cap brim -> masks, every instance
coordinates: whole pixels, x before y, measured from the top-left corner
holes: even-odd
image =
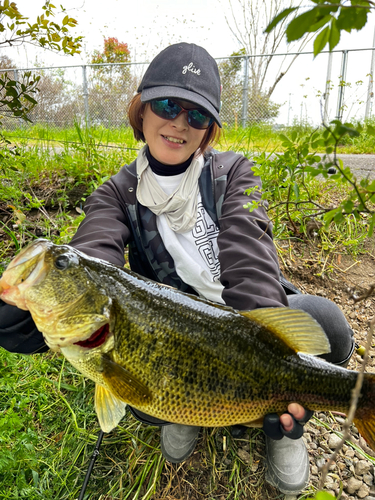
[[[222,128],[222,126],[218,112],[207,99],[196,93],[179,87],[171,86],[157,86],[154,87],[143,89],[141,95],[141,102],[147,102],[154,99],[167,98],[175,98],[188,101],[204,109],[212,116],[219,127]]]

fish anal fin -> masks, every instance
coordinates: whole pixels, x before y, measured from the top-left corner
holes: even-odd
[[[150,391],[147,386],[133,375],[125,368],[121,366],[104,354],[102,357],[102,375],[104,380],[112,393],[121,400],[135,407],[141,407],[150,402],[152,396]]]
[[[95,389],[95,408],[99,423],[102,431],[107,433],[113,430],[119,423],[125,414],[126,404],[101,385],[96,384]]]
[[[274,308],[262,308],[249,311],[242,311],[239,313],[269,330],[295,352],[299,352],[312,355],[317,355],[330,352],[330,345],[327,337],[323,330],[317,321],[304,311],[285,307],[278,307]]]
[[[262,416],[252,421],[240,423],[242,424],[239,424],[247,427],[253,427],[262,428],[263,426],[263,424],[264,416]]]

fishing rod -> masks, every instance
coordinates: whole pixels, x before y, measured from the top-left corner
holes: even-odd
[[[83,500],[84,496],[91,473],[95,463],[96,459],[99,454],[99,448],[101,444],[104,434],[105,433],[101,430],[98,436],[98,437],[93,453],[92,453],[90,462],[85,478],[80,494],[78,500]]]

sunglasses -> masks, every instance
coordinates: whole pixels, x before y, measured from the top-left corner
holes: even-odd
[[[159,117],[168,120],[172,120],[178,117],[181,113],[186,112],[188,124],[195,129],[206,129],[210,127],[214,121],[212,117],[199,109],[186,109],[172,100],[170,99],[158,99],[150,101],[151,110]]]

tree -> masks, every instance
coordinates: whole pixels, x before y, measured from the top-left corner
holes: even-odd
[[[90,119],[98,124],[113,125],[120,125],[125,123],[126,109],[130,100],[134,94],[136,87],[136,82],[130,71],[130,66],[125,63],[130,63],[131,58],[129,49],[127,43],[121,42],[115,37],[104,38],[104,47],[102,51],[95,50],[90,59],[90,64],[99,64],[104,66],[94,66],[91,70],[91,75],[89,89],[89,101]]]
[[[273,83],[265,90],[266,77],[269,73],[270,66],[284,38],[285,30],[285,20],[281,19],[277,27],[271,31],[264,32],[265,28],[269,25],[272,19],[279,15],[280,11],[286,6],[290,10],[295,3],[301,4],[301,0],[269,0],[265,1],[253,0],[229,0],[230,14],[224,14],[228,26],[234,36],[247,55],[252,56],[248,58],[249,70],[249,76],[252,92],[254,97],[261,95],[270,98],[277,84],[290,68],[298,56],[294,56],[284,68],[286,57],[282,60]],[[309,40],[305,36],[294,52],[300,52]],[[289,47],[290,52],[293,47]]]
[[[364,27],[368,19],[368,15],[375,7],[375,3],[370,0],[339,0],[336,2],[333,0],[312,0],[314,7],[297,16],[295,15],[302,7],[300,6],[286,8],[275,16],[268,25],[265,31],[267,33],[271,33],[279,26],[284,26],[287,19],[293,14],[293,19],[289,21],[285,31],[288,43],[300,39],[308,33],[317,33],[314,42],[314,55],[319,54],[328,43],[330,52],[339,43],[342,31],[350,32],[354,29],[359,31]]]
[[[91,58],[91,64],[116,63],[123,63],[130,62],[130,52],[128,48],[128,44],[121,42],[120,43],[116,37],[111,37],[107,38],[104,38],[104,49],[102,52],[95,50]]]
[[[248,123],[264,122],[278,115],[279,105],[271,102],[269,96],[262,91],[258,92],[254,89],[251,79],[247,86],[247,90],[244,91],[245,81],[244,83],[243,57],[245,54],[245,49],[240,50],[231,54],[230,58],[220,61],[218,65],[221,77],[222,85],[222,98],[223,108],[221,112],[224,121],[230,126],[236,126],[243,123],[243,118]],[[246,113],[244,108],[247,102]],[[243,92],[246,92],[246,97]]]
[[[56,51],[62,51],[67,54],[73,55],[80,52],[82,36],[72,37],[69,33],[69,28],[77,26],[77,21],[66,14],[59,25],[53,20],[56,7],[47,0],[42,8],[43,12],[34,23],[30,23],[28,18],[22,15],[15,2],[10,3],[9,0],[0,0],[0,46],[12,46],[26,43]],[[8,72],[1,72],[0,81],[0,113],[30,121],[28,114],[37,103],[36,99],[37,85],[40,79],[39,77],[33,78],[30,72],[24,74],[22,78],[17,80],[15,75]],[[62,14],[66,11],[61,6]]]

